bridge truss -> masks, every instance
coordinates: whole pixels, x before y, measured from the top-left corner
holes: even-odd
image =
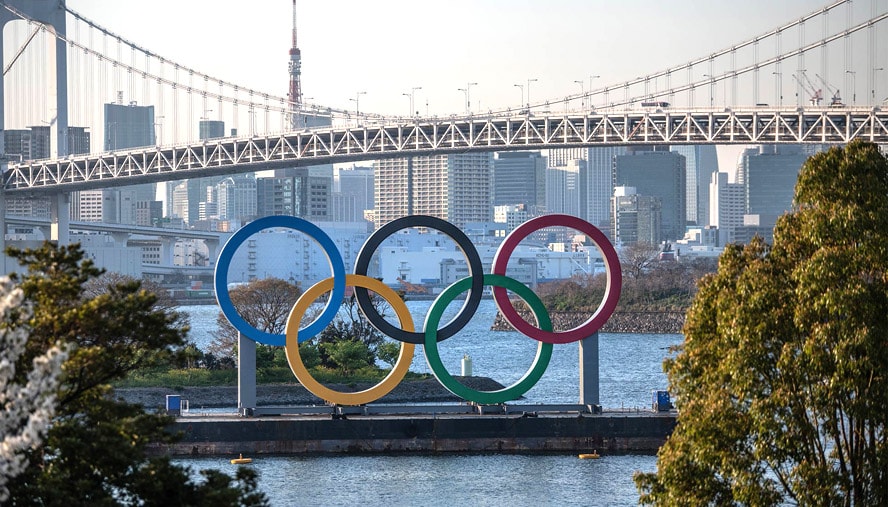
[[[597,114],[467,118],[385,125],[318,129],[272,135],[219,139],[173,146],[149,147],[120,152],[72,156],[56,160],[31,161],[12,165],[3,176],[4,193],[34,195],[229,174],[285,167],[474,151],[508,151],[623,145],[736,144],[843,144],[859,137],[877,143],[888,143],[888,112],[875,108],[851,108],[757,109],[696,111],[655,111]]]

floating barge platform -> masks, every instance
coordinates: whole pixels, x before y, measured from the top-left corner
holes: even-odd
[[[675,412],[593,410],[588,406],[506,405],[378,406],[369,405],[362,407],[263,407],[251,415],[221,414],[189,415],[178,417],[171,430],[183,434],[180,442],[154,450],[174,456],[308,454],[368,453],[549,453],[554,452],[655,453],[675,428]]]

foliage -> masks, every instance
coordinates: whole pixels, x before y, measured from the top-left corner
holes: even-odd
[[[371,366],[374,362],[374,355],[366,345],[360,341],[353,339],[340,339],[338,340],[322,343],[320,348],[323,350],[331,362],[338,367],[341,372],[347,375],[354,371],[364,367]]]
[[[706,274],[715,271],[715,260],[703,258],[681,258],[673,261],[657,261],[646,266],[643,273],[636,277],[623,277],[623,283],[617,311],[651,311],[674,310],[684,311],[689,307],[697,290],[696,282]],[[593,312],[601,302],[605,291],[606,277],[603,273],[595,275],[579,275],[563,281],[541,284],[537,291],[547,308],[557,312]]]
[[[80,504],[114,505],[120,504],[169,505],[262,505],[265,496],[255,491],[257,478],[252,470],[239,471],[234,479],[215,471],[206,472],[204,482],[195,482],[187,469],[174,465],[165,457],[149,457],[146,452],[150,442],[170,442],[174,437],[165,431],[171,421],[169,417],[147,413],[139,406],[113,400],[110,383],[122,379],[130,372],[166,363],[185,342],[185,330],[175,327],[176,317],[158,308],[156,295],[142,289],[138,281],[123,281],[109,285],[106,292],[84,293],[85,283],[101,274],[75,245],[56,247],[48,243],[36,250],[7,249],[7,253],[28,270],[20,280],[20,288],[33,310],[32,317],[22,314],[8,317],[6,326],[28,325],[31,330],[25,356],[19,360],[19,365],[43,354],[58,343],[70,349],[69,356],[63,365],[63,378],[57,394],[58,409],[43,445],[28,454],[28,468],[10,483],[11,503],[15,505]]]
[[[649,270],[658,263],[659,247],[649,243],[640,242],[624,246],[620,251],[620,260],[621,268],[625,277],[633,280],[637,280]]]
[[[24,372],[18,371],[17,364],[24,353],[29,331],[26,326],[11,326],[1,325],[0,330],[0,436],[0,503],[9,499],[8,481],[23,472],[27,466],[26,451],[40,446],[56,409],[55,396],[58,388],[62,362],[66,359],[68,353],[57,346],[50,347],[45,353],[34,358],[29,369]],[[0,323],[8,322],[12,314],[19,313],[22,319],[29,319],[32,307],[24,301],[22,291],[14,287],[8,277],[1,277],[0,282]]]
[[[336,369],[343,373],[351,372],[364,367],[372,367],[376,363],[378,347],[384,343],[384,336],[360,315],[355,297],[351,296],[343,301],[336,320],[325,328],[316,339],[300,344],[300,351],[307,369],[319,366]],[[266,279],[252,282],[232,289],[230,295],[233,304],[242,318],[256,328],[271,333],[283,333],[289,313],[301,293],[298,287],[280,279]],[[219,330],[215,340],[208,350],[223,357],[233,358],[236,354],[237,332],[221,312],[217,318]],[[283,348],[258,344],[257,349],[257,364],[260,370],[270,367],[288,367],[288,362]],[[379,298],[373,298],[378,310],[383,315]],[[316,315],[310,315],[303,318],[303,323],[311,321]]]
[[[731,246],[721,255],[718,272],[705,279],[689,312],[685,328],[685,340],[676,357],[664,363],[679,412],[677,427],[658,455],[657,473],[636,475],[642,503],[670,505],[730,504],[773,505],[786,501],[806,505],[888,505],[888,349],[885,345],[888,321],[888,161],[872,143],[858,141],[814,156],[804,165],[796,186],[795,211],[779,219],[771,249],[758,240],[744,247]]]
[[[115,383],[115,387],[120,388],[153,387],[164,387],[171,388],[194,387],[233,386],[237,383],[237,369],[215,370],[209,370],[205,368],[182,368],[180,369],[166,369],[155,371],[141,371],[128,375],[127,378]],[[257,383],[261,384],[280,383],[290,383],[295,381],[293,374],[289,367],[267,367],[257,370]]]
[[[284,332],[287,318],[293,306],[302,293],[298,285],[276,278],[268,278],[250,282],[230,289],[229,294],[231,301],[241,318],[256,329],[273,334],[280,334]],[[228,321],[224,314],[220,312],[217,318],[218,330],[214,340],[207,350],[218,357],[235,357],[238,332]]]
[[[165,387],[177,389],[189,387],[235,386],[237,381],[237,370],[208,370],[201,368],[192,369],[176,369],[147,373],[141,372],[130,375],[125,379],[114,384],[116,388]],[[363,367],[345,374],[337,367],[331,368],[315,365],[308,369],[313,377],[320,382],[341,383],[339,384],[363,381],[378,382],[386,376],[387,371],[373,367]],[[291,384],[296,381],[289,367],[267,367],[257,371],[257,384]],[[407,379],[427,379],[429,375],[408,372]]]
[[[401,348],[401,344],[393,341],[384,341],[383,343],[379,344],[376,351],[378,359],[393,368],[400,354]]]

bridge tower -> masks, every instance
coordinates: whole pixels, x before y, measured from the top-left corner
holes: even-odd
[[[68,129],[67,51],[66,44],[63,39],[66,35],[66,11],[65,0],[4,0],[4,8],[0,8],[0,55],[3,55],[4,46],[2,34],[8,22],[22,20],[15,13],[19,13],[26,17],[40,22],[49,30],[60,36],[56,38],[54,51],[49,52],[49,65],[55,67],[55,81],[44,84],[49,95],[51,104],[54,96],[54,107],[51,111],[50,129],[51,137],[55,141],[51,148],[50,156],[54,158],[64,158],[68,153],[67,133]],[[67,199],[67,194],[58,194],[51,199],[52,228],[51,239],[67,243],[69,223]],[[0,75],[0,169],[5,169],[5,126],[4,79]],[[0,218],[0,249],[5,249],[6,224],[4,219]],[[5,218],[6,203],[0,189],[0,216]],[[7,267],[0,265],[0,270]]]
[[[55,109],[50,111],[53,115],[51,122],[51,134],[55,142],[49,155],[54,158],[63,158],[68,154],[67,143],[68,117],[67,70],[67,53],[66,44],[63,39],[66,35],[66,15],[65,0],[4,0],[4,4],[10,9],[0,8],[0,34],[8,22],[22,20],[11,11],[17,11],[27,17],[43,23],[49,29],[61,37],[55,40],[55,51],[50,53],[50,65],[55,65],[55,82],[46,83],[46,91],[55,98]],[[5,107],[4,100],[4,80],[0,77],[0,133],[5,129],[4,120]],[[0,136],[0,153],[5,153],[5,144]],[[0,55],[2,55],[4,43],[0,36]]]
[[[290,78],[289,83],[288,99],[290,110],[290,118],[291,128],[295,130],[305,126],[305,121],[302,112],[301,66],[301,53],[297,43],[297,11],[296,0],[293,0],[293,7],[292,46],[289,52],[289,74]]]

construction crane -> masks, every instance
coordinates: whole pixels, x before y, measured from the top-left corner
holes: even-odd
[[[829,83],[825,81],[825,79],[818,74],[814,74],[824,85],[829,91],[832,95],[829,105],[829,107],[844,107],[844,104],[841,99],[839,90],[829,85]]]
[[[822,100],[822,89],[815,89],[808,78],[802,73],[807,83],[802,81],[796,74],[792,74],[792,76],[799,84],[809,95],[809,101],[810,105],[815,106],[819,106]]]

